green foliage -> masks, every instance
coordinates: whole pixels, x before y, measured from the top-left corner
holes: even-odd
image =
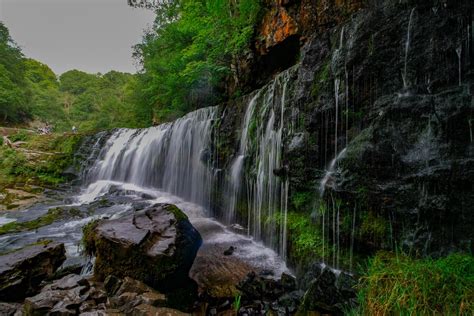
[[[360,230],[361,238],[365,240],[370,240],[375,242],[380,243],[387,239],[388,232],[389,230],[389,226],[387,222],[383,217],[377,216],[372,212],[363,212],[361,225]]]
[[[234,311],[238,312],[240,308],[241,304],[241,295],[239,294],[237,294],[234,299],[233,307]]]
[[[59,88],[62,93],[63,102],[65,110],[68,116],[69,124],[77,127],[81,131],[85,131],[103,129],[107,129],[117,127],[139,127],[151,124],[150,115],[144,114],[142,109],[138,106],[135,100],[136,77],[130,74],[112,71],[104,75],[97,74],[97,75],[88,74],[77,70],[72,70],[61,75]]]
[[[99,219],[95,219],[84,225],[82,229],[83,233],[81,241],[82,248],[85,255],[91,256],[95,255],[96,248],[95,247],[95,236],[94,231],[96,227],[97,227],[101,220]]]
[[[291,202],[292,206],[295,210],[302,211],[310,211],[310,210],[313,206],[313,204],[314,192],[307,192],[309,191],[304,192],[298,191],[300,192],[295,192],[291,197]]]
[[[63,175],[63,171],[69,166],[73,164],[74,154],[82,140],[83,134],[67,135],[30,135],[26,134],[23,139],[27,141],[26,146],[27,151],[10,149],[4,146],[0,147],[0,187],[5,187],[10,186],[18,182],[27,184],[31,184],[45,186],[56,185],[66,180]],[[19,133],[20,136],[25,134]]]
[[[307,263],[308,260],[314,260],[314,258],[323,258],[323,249],[328,249],[327,243],[323,244],[322,235],[319,227],[314,223],[312,221],[309,215],[292,212],[287,213],[288,240],[292,255],[299,263]],[[273,219],[279,224],[281,224],[283,219],[281,213]],[[329,256],[326,252],[325,256]]]
[[[474,315],[474,259],[473,255],[453,254],[447,257],[435,260],[430,258],[417,260],[404,255],[396,255],[392,253],[381,252],[369,261],[366,275],[362,277],[359,292],[359,302],[362,309],[357,314],[372,315]]]
[[[27,83],[25,77],[25,68],[23,62],[23,55],[20,49],[10,37],[8,29],[0,21],[0,120],[7,122],[18,122],[28,117],[29,113],[29,107],[30,95],[27,87]]]
[[[185,0],[181,1],[171,1],[158,7],[154,30],[145,35],[142,45],[137,45],[135,55],[143,65],[144,71],[140,76],[139,95],[144,108],[153,110],[158,121],[171,119],[191,110],[218,102],[222,99],[225,88],[222,83],[230,76],[239,76],[235,67],[231,67],[239,56],[243,54],[249,45],[260,10],[260,2],[253,0],[239,0],[235,1],[219,0]]]

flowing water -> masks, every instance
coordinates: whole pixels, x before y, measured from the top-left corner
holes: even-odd
[[[79,209],[81,216],[62,220],[30,232],[0,236],[0,249],[10,249],[17,248],[42,238],[52,239],[65,243],[68,257],[67,264],[83,262],[79,245],[82,234],[82,227],[95,218],[118,218],[145,206],[157,203],[171,203],[176,205],[187,214],[191,222],[200,232],[203,238],[203,249],[219,249],[224,250],[232,246],[236,247],[233,257],[245,262],[256,269],[272,270],[276,276],[287,270],[285,262],[276,252],[249,236],[237,233],[212,218],[209,210],[215,173],[211,165],[212,152],[211,147],[213,126],[217,113],[217,108],[211,107],[195,111],[171,123],[145,129],[119,129],[114,131],[107,140],[101,141],[99,136],[93,146],[93,150],[102,143],[100,150],[91,155],[93,162],[83,174],[84,180],[81,192],[72,199],[72,203],[57,206]],[[31,209],[16,213],[16,219],[4,218],[2,222],[14,220],[24,221],[33,219],[43,215],[48,211],[49,205],[39,205],[37,209]],[[240,162],[236,162],[235,177],[239,177]],[[241,157],[245,155],[245,145],[242,145]],[[281,146],[281,140],[274,146]]]

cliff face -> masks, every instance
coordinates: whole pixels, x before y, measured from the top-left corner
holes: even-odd
[[[274,169],[265,179],[277,177],[277,192],[286,191],[288,210],[312,217],[315,225],[327,232],[322,239],[362,255],[381,249],[403,248],[421,255],[439,255],[455,250],[473,251],[474,198],[472,194],[474,174],[474,149],[473,134],[474,112],[472,6],[469,1],[385,1],[374,4],[364,1],[269,1],[255,44],[258,57],[250,69],[255,82],[271,82],[262,89],[221,107],[225,113],[219,122],[218,135],[223,140],[216,145],[220,152],[218,165],[222,171],[222,181],[226,182],[239,151],[245,125],[245,114],[255,95],[265,95],[265,100],[256,99],[256,144],[248,144],[244,182],[259,177],[259,159],[270,159],[256,149],[272,133],[258,132],[260,126],[272,129],[277,136],[281,129],[282,160],[269,167]],[[244,225],[253,221],[252,208],[241,207],[236,216]],[[338,205],[337,212],[326,220],[316,205]],[[288,254],[291,261],[292,252],[273,237],[268,237],[270,243]],[[282,234],[288,233],[266,223],[262,229]],[[273,75],[295,63],[296,67],[272,80]],[[282,210],[286,205],[276,203],[266,207]],[[262,206],[261,213],[269,218],[274,214]],[[239,198],[244,205],[249,199],[248,195],[240,193]],[[221,215],[226,212],[217,202],[216,213]],[[301,203],[302,193],[307,198]],[[291,232],[288,241],[291,249]]]

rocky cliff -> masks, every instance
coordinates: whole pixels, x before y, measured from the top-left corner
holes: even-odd
[[[270,82],[246,96],[221,106],[222,117],[216,124],[215,148],[221,184],[216,193],[215,213],[228,220],[230,211],[236,220],[249,227],[250,233],[267,242],[296,264],[297,242],[291,232],[292,215],[310,218],[322,242],[322,258],[336,265],[352,264],[353,256],[370,254],[379,249],[401,248],[420,255],[440,255],[456,250],[472,251],[473,189],[473,66],[472,4],[467,1],[293,1],[268,1],[255,42],[255,61],[248,71],[254,75],[247,87],[257,87],[266,82]],[[235,185],[235,172],[242,172],[243,176]],[[223,205],[236,198],[233,208]],[[267,197],[272,194],[277,196],[273,202]],[[343,252],[351,259],[345,261]],[[281,153],[276,149],[281,144]]]

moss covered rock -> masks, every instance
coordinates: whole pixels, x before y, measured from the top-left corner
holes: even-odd
[[[141,281],[155,288],[169,290],[178,287],[188,280],[188,274],[202,241],[200,234],[190,223],[186,215],[174,205],[164,204],[157,204],[140,212],[118,219],[98,222],[88,228],[84,235],[85,248],[96,255],[94,274],[99,281],[112,274],[118,277],[124,277],[128,276]]]

